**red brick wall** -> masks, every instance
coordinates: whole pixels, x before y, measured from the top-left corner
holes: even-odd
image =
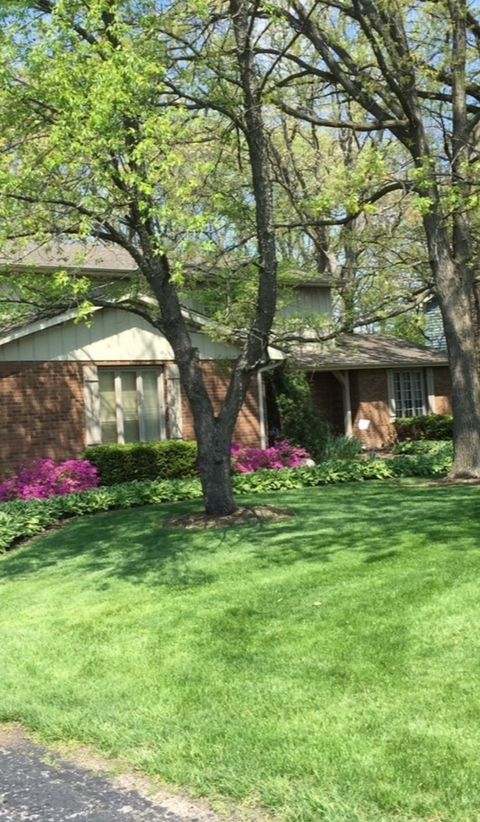
[[[80,363],[0,363],[0,414],[2,427],[0,445],[0,475],[9,469],[42,457],[61,458],[65,459],[78,457],[85,447],[85,416],[82,367]]]
[[[371,370],[350,371],[353,434],[361,439],[368,448],[382,448],[392,443],[395,439],[395,430],[391,420],[388,399],[388,392],[387,371],[381,369]],[[361,419],[368,419],[371,423],[366,431],[361,431],[358,426]]]
[[[0,445],[0,478],[10,470],[39,458],[49,457],[59,460],[79,457],[85,449],[85,415],[83,373],[83,364],[79,362],[63,363],[55,362],[27,363],[0,363],[0,415],[2,426]],[[260,433],[256,381],[255,377],[245,403],[240,413],[234,435],[235,440],[245,444],[260,445]],[[214,405],[217,409],[225,393],[228,376],[219,374],[215,363],[205,362],[203,366],[208,390],[213,399]],[[193,420],[187,399],[182,391],[183,407],[183,435],[185,439],[194,439]],[[110,367],[132,365],[147,365],[143,363],[101,363]],[[149,365],[165,365],[152,361]]]
[[[381,448],[390,446],[396,439],[395,429],[390,415],[387,374],[387,369],[350,370],[350,385],[353,432],[368,448]],[[313,389],[316,403],[323,414],[332,424],[334,429],[343,433],[343,410],[340,387],[331,372],[318,372],[313,379]],[[448,367],[434,367],[435,413],[451,413],[451,392],[449,371]],[[371,423],[366,431],[361,431],[358,424],[361,419],[368,419]]]
[[[256,377],[253,377],[249,391],[238,418],[233,437],[234,441],[246,445],[260,446],[260,431],[258,393]],[[225,395],[229,377],[228,372],[223,365],[219,367],[216,363],[204,361],[202,365],[207,389],[211,398],[215,411],[219,410]],[[192,413],[185,392],[182,390],[183,438],[188,439],[195,439]]]

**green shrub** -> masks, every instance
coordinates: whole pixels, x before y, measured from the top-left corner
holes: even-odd
[[[453,454],[453,442],[449,440],[423,440],[407,440],[396,444],[393,448],[393,454],[421,455],[430,455],[428,456],[445,455],[452,458]]]
[[[197,447],[195,442],[178,440],[159,441],[127,444],[123,445],[113,444],[89,447],[85,453],[85,457],[98,468],[102,485],[110,485],[137,480],[171,479],[191,477],[197,475]]]
[[[325,458],[327,442],[330,437],[330,426],[325,420],[316,406],[313,396],[311,383],[307,375],[303,372],[293,370],[291,366],[287,366],[274,376],[276,383],[276,397],[281,420],[282,436],[293,444],[306,449],[312,456],[315,462],[319,462]]]
[[[426,454],[410,455],[399,455],[390,460],[393,475],[397,477],[439,477],[445,475],[451,467],[452,461],[452,454],[441,453],[430,455]]]
[[[83,492],[41,500],[0,503],[0,553],[7,550],[20,540],[37,535],[65,518],[114,509],[198,499],[203,497],[199,478],[185,479],[134,481],[108,487],[104,486]],[[235,494],[259,494],[355,481],[387,479],[392,477],[439,476],[447,471],[452,460],[444,455],[400,455],[389,460],[376,459],[362,460],[330,460],[311,468],[272,470],[264,470],[248,474],[239,474],[232,477]]]
[[[281,490],[299,489],[308,487],[373,479],[385,479],[393,476],[389,461],[379,460],[373,460],[351,461],[337,460],[326,461],[312,468],[284,469],[277,471],[266,470],[247,475],[237,475],[234,480],[234,488],[237,493],[260,493]]]
[[[445,440],[452,439],[453,435],[453,419],[452,415],[446,414],[441,415],[429,415],[398,419],[394,423],[398,439],[401,441],[406,440]]]
[[[354,459],[360,455],[363,447],[361,441],[355,437],[339,436],[331,436],[327,439],[325,451],[325,460],[350,460]]]
[[[201,498],[202,494],[199,478],[179,480],[134,481],[109,487],[100,487],[89,491],[41,500],[8,502],[0,505],[0,552],[7,550],[10,546],[19,540],[36,535],[62,520],[74,516],[89,514],[112,509],[179,501]]]

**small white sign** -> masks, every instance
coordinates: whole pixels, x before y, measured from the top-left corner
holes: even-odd
[[[360,419],[358,422],[358,427],[360,431],[367,431],[370,425],[370,420],[366,419]]]

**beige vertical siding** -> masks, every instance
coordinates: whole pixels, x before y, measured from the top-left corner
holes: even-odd
[[[0,362],[97,361],[132,361],[173,360],[173,352],[167,340],[160,332],[156,332],[146,320],[126,311],[106,309],[95,313],[91,326],[81,323],[77,324],[72,320],[40,330],[12,341],[0,347]],[[214,342],[202,333],[193,333],[192,337],[202,359],[234,358],[237,353],[236,347],[226,344]]]

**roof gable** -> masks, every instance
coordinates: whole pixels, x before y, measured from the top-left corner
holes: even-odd
[[[174,360],[174,354],[166,338],[145,319],[132,312],[117,308],[95,308],[93,322],[88,325],[84,322],[75,323],[76,311],[70,311],[49,319],[32,323],[0,338],[0,361],[151,361]],[[213,342],[202,330],[191,332],[193,342],[199,350],[201,359],[235,358],[238,354],[237,348],[227,343]]]

